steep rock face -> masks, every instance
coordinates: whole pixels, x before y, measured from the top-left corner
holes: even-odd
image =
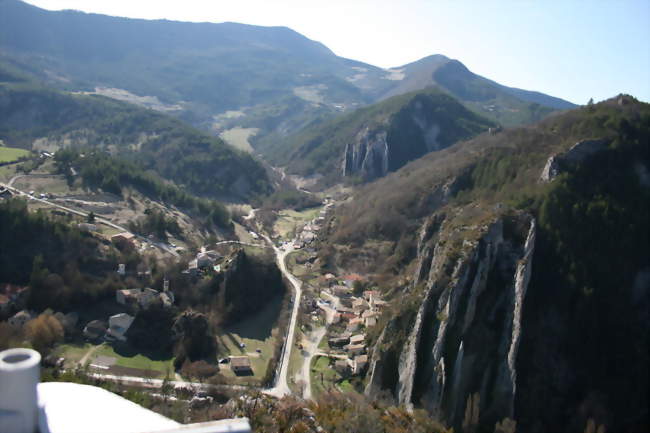
[[[440,217],[430,219],[422,226],[418,247],[418,261],[413,279],[413,287],[424,288],[424,295],[402,350],[397,371],[399,379],[394,390],[398,402],[409,407],[418,406],[439,414],[453,425],[460,425],[468,396],[477,392],[481,395],[481,419],[493,424],[503,418],[513,416],[516,387],[516,361],[521,329],[521,312],[531,271],[536,229],[534,220],[529,215],[519,214],[512,217],[497,217],[491,224],[478,227],[455,227],[441,222]]]
[[[549,157],[540,177],[540,182],[550,182],[562,172],[571,169],[588,157],[607,148],[608,141],[603,139],[597,139],[593,140],[584,140],[577,143],[566,152],[562,154],[554,155]]]
[[[488,123],[474,117],[463,108],[452,104],[451,108],[442,106],[448,102],[442,96],[442,102],[423,93],[415,96],[395,112],[381,120],[374,119],[360,127],[352,140],[346,142],[342,162],[342,173],[344,177],[358,176],[365,180],[372,180],[385,175],[400,168],[409,162],[430,152],[444,149],[460,139],[466,138],[472,134],[487,129]],[[470,120],[464,123],[458,120],[464,117]]]
[[[358,133],[353,143],[346,144],[343,163],[343,176],[348,176],[360,175],[365,178],[372,179],[383,176],[388,172],[388,168],[389,148],[386,139],[387,135],[386,131],[378,130],[371,131],[367,126]]]

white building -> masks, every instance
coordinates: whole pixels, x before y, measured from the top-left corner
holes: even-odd
[[[135,318],[125,313],[121,313],[110,317],[109,320],[109,327],[106,333],[107,339],[115,339],[121,341],[126,341],[126,337],[125,335]]]

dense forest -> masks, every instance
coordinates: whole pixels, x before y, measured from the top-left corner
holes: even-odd
[[[67,311],[75,307],[96,301],[107,296],[114,296],[114,291],[120,287],[115,274],[118,263],[135,264],[138,260],[137,256],[128,252],[122,253],[108,246],[102,244],[94,237],[71,226],[68,220],[56,220],[46,215],[44,211],[29,212],[26,203],[18,198],[0,202],[0,281],[30,286],[29,306],[38,310],[49,308],[61,309]]]
[[[133,187],[148,197],[183,209],[202,218],[206,226],[229,227],[230,219],[227,209],[220,203],[214,200],[199,198],[170,183],[163,180],[155,172],[147,171],[138,163],[109,155],[105,153],[86,148],[87,149],[64,149],[57,152],[55,156],[55,161],[58,172],[67,176],[69,182],[73,182],[72,169],[76,170],[80,175],[85,186],[93,189],[100,188],[105,191],[120,195],[125,187]]]

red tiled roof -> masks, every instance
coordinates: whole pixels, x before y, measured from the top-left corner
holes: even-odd
[[[0,294],[3,294],[7,296],[11,296],[15,295],[23,291],[28,288],[27,287],[14,285],[13,284],[5,283],[7,284],[0,285]]]
[[[344,280],[361,281],[365,279],[360,275],[355,273],[352,274],[350,274],[343,277],[343,281]]]

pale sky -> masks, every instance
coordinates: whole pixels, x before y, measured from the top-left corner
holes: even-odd
[[[432,54],[442,54],[459,60],[474,72],[505,85],[539,91],[584,105],[591,96],[597,101],[622,93],[628,93],[650,102],[650,0],[328,0],[324,1],[290,0],[27,0],[31,4],[51,10],[72,9],[124,17],[204,22],[222,22],[227,21],[266,26],[286,26],[314,40],[322,42],[338,55],[383,67],[399,66]]]

